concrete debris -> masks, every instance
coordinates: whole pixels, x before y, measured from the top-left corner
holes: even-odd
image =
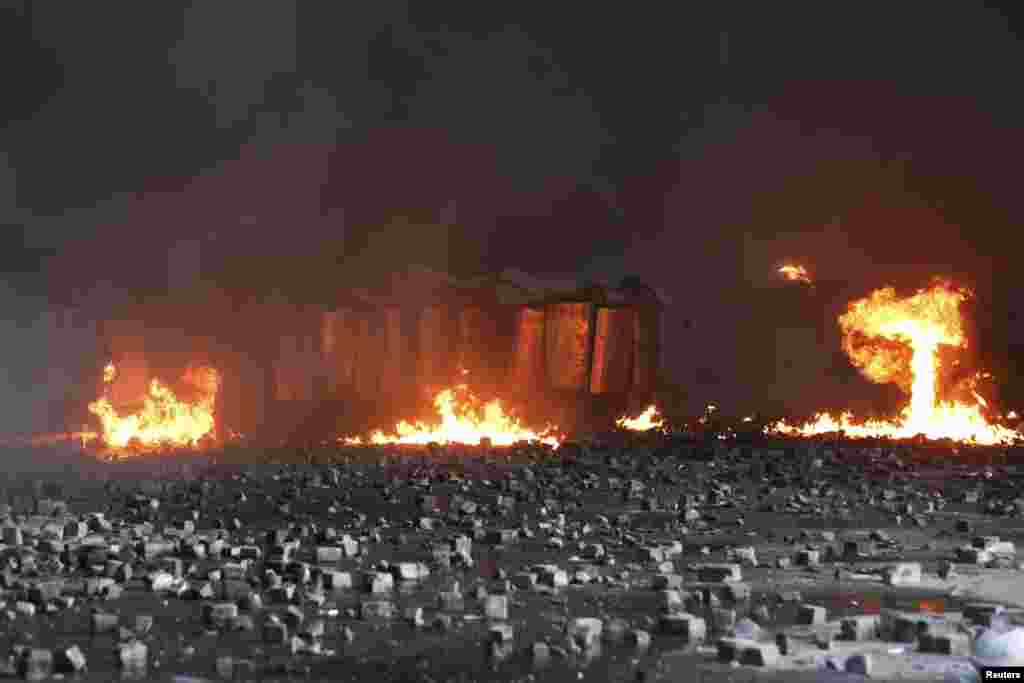
[[[422,640],[425,654],[405,658],[432,669],[463,657],[480,657],[497,670],[525,665],[541,671],[608,664],[607,680],[634,680],[642,662],[678,672],[674,680],[693,680],[694,662],[716,659],[733,666],[876,678],[909,676],[919,670],[961,676],[977,663],[1024,662],[1024,582],[1008,527],[993,518],[1020,517],[1024,498],[1011,479],[944,478],[940,487],[902,475],[893,458],[909,458],[912,447],[858,455],[845,445],[785,442],[762,446],[652,434],[617,446],[595,440],[554,451],[537,445],[507,449],[532,461],[510,466],[493,446],[339,450],[349,461],[247,468],[213,467],[201,478],[154,480],[152,474],[106,487],[94,501],[65,492],[0,505],[0,616],[17,637],[4,671],[34,680],[87,673],[103,680],[193,669],[199,659],[219,679],[248,680],[307,674],[341,656],[354,664]],[[75,643],[51,625],[80,616],[86,636]],[[381,453],[383,465],[355,462],[360,453]],[[433,642],[451,642],[459,655],[441,654]],[[251,655],[228,648],[243,642]]]

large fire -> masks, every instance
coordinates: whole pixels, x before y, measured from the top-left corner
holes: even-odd
[[[651,405],[637,417],[633,418],[626,416],[619,418],[615,424],[620,428],[632,431],[648,431],[654,429],[661,429],[664,425],[664,421],[655,405]]]
[[[376,445],[393,444],[416,444],[423,445],[431,443],[446,444],[453,443],[475,445],[486,439],[494,446],[507,446],[522,442],[541,442],[555,447],[563,440],[556,432],[558,428],[550,427],[540,433],[523,427],[516,418],[505,413],[499,400],[482,404],[469,390],[467,385],[463,384],[441,391],[436,395],[433,404],[442,421],[437,425],[400,421],[393,434],[386,434],[379,430],[372,433],[367,440],[358,437],[343,439],[346,444],[357,445],[368,443]]]
[[[204,366],[188,368],[181,382],[194,397],[190,400],[179,399],[171,389],[157,379],[150,381],[148,394],[144,397],[140,411],[121,416],[106,395],[89,404],[89,410],[100,418],[102,429],[100,437],[105,446],[122,449],[126,448],[149,449],[170,446],[196,446],[205,437],[213,436],[215,424],[214,412],[220,377],[215,369]],[[104,383],[110,385],[116,377],[116,368],[111,362],[104,370]]]
[[[932,439],[948,439],[986,444],[1007,442],[1019,436],[1017,432],[991,423],[981,411],[988,406],[972,385],[969,400],[962,398],[942,401],[938,393],[939,349],[945,345],[963,350],[967,344],[960,307],[971,293],[967,290],[944,283],[939,283],[901,299],[891,287],[878,290],[863,299],[852,302],[839,320],[843,336],[843,349],[865,377],[876,383],[897,383],[910,397],[910,403],[892,422],[874,421],[855,422],[852,414],[846,413],[836,418],[823,413],[804,426],[794,426],[781,422],[773,426],[778,432],[809,435],[843,431],[854,437],[874,437],[909,438],[922,435]]]

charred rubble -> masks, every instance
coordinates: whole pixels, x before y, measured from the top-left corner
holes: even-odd
[[[264,679],[299,674],[314,680],[348,680],[372,674],[386,680],[554,678],[583,669],[600,680],[726,679],[737,665],[803,681],[841,673],[885,680],[914,675],[927,680],[976,680],[979,665],[1024,657],[1014,644],[1024,623],[1024,586],[1015,552],[1015,527],[1024,513],[1016,452],[981,449],[959,463],[940,447],[783,439],[750,444],[653,432],[545,447],[324,448],[306,464],[211,464],[209,458],[150,456],[40,471],[42,459],[7,477],[2,507],[4,628],[7,673],[37,680],[58,673],[93,677],[181,675],[201,679]]]

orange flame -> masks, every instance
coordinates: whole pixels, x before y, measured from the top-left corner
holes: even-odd
[[[974,402],[939,400],[937,383],[939,346],[946,345],[962,348],[967,346],[960,306],[971,293],[940,282],[907,298],[898,298],[893,288],[883,288],[860,300],[853,302],[838,320],[843,333],[843,349],[866,378],[877,383],[896,382],[910,397],[910,404],[892,421],[866,421],[858,424],[848,412],[837,418],[821,413],[807,424],[797,428],[780,421],[771,428],[782,433],[809,435],[844,431],[851,436],[905,438],[921,435],[934,439],[946,438],[985,444],[1003,443],[1019,436],[1017,432],[990,423],[981,412],[987,403],[972,389]]]
[[[787,280],[809,284],[813,283],[807,270],[803,265],[792,265],[788,264],[780,267],[778,271]]]
[[[379,430],[372,433],[367,441],[358,437],[342,439],[344,443],[352,445],[416,444],[423,445],[431,443],[445,444],[454,443],[476,445],[486,438],[494,445],[505,446],[527,441],[536,441],[556,447],[563,439],[555,434],[556,428],[550,427],[539,433],[521,426],[517,419],[505,413],[499,400],[495,400],[483,405],[469,392],[467,385],[462,384],[439,392],[433,402],[441,421],[438,426],[402,421],[396,426],[394,434],[386,434]]]
[[[106,395],[89,404],[89,411],[98,416],[102,426],[102,442],[111,448],[126,448],[130,446],[144,449],[165,446],[196,446],[205,437],[212,435],[215,425],[214,410],[220,379],[216,370],[206,366],[187,369],[182,382],[192,388],[197,396],[192,402],[180,400],[171,389],[156,379],[152,380],[140,411],[134,414],[120,416]],[[117,374],[112,362],[104,369],[104,380],[108,385]]]
[[[661,429],[664,425],[664,421],[655,405],[651,405],[643,412],[635,418],[631,418],[624,416],[617,420],[616,425],[620,428],[632,431],[646,431],[654,429]]]

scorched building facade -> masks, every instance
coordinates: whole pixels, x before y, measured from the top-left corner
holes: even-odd
[[[203,302],[204,315],[190,315],[175,303],[176,317],[149,302],[121,316],[117,324],[108,325],[107,345],[116,358],[149,370],[164,365],[150,354],[162,345],[151,339],[170,319],[188,333],[166,342],[176,350],[175,358],[197,357],[216,366],[222,377],[216,418],[220,435],[241,434],[263,441],[312,440],[390,428],[399,420],[431,418],[431,398],[438,390],[463,383],[484,399],[499,398],[532,425],[556,424],[570,430],[577,426],[610,424],[623,411],[649,402],[658,384],[663,298],[640,282],[624,282],[615,287],[585,283],[543,281],[516,271],[460,280],[443,273],[413,269],[392,276],[389,284],[375,290],[346,289],[333,293],[328,303],[297,302],[281,294],[261,301],[238,302],[222,297]]]

